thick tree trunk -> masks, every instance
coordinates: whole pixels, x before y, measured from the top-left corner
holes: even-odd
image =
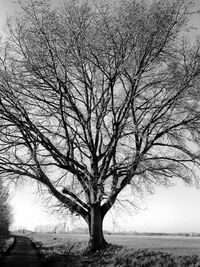
[[[91,252],[92,253],[98,250],[106,247],[107,243],[104,238],[103,231],[103,218],[101,210],[100,204],[95,204],[91,209],[90,216],[88,224],[89,224],[89,228],[90,238],[88,244],[87,252]]]

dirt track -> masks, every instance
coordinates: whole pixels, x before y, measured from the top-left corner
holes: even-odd
[[[13,248],[10,251],[3,259],[3,262],[1,263],[1,267],[41,267],[41,265],[36,251],[32,246],[31,241],[26,237],[20,236],[16,236],[16,241]]]

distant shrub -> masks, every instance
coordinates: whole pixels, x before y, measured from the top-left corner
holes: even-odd
[[[10,207],[8,201],[8,191],[3,184],[3,182],[1,178],[0,179],[0,239],[2,239],[7,236],[9,235],[9,228],[11,221],[11,212]]]

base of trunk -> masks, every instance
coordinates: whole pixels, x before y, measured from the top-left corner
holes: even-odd
[[[94,253],[99,250],[104,249],[108,246],[108,244],[104,238],[101,242],[94,242],[93,240],[89,240],[88,245],[86,249],[84,254],[90,254]]]

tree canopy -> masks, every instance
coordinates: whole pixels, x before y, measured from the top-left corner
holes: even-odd
[[[200,124],[199,101],[199,81],[200,73],[199,40],[194,40],[193,44],[183,37],[191,9],[191,0],[152,1],[150,5],[144,1],[128,0],[113,4],[92,4],[88,1],[67,1],[59,8],[52,8],[49,1],[21,1],[22,14],[9,22],[9,32],[6,44],[2,45],[0,73],[0,175],[14,180],[26,177],[36,180],[47,187],[50,193],[65,207],[84,218],[88,224],[90,232],[90,249],[95,250],[106,245],[102,231],[103,218],[114,204],[122,191],[130,185],[133,189],[155,184],[165,184],[178,177],[188,183],[198,183],[197,171],[200,167],[199,154]]]

